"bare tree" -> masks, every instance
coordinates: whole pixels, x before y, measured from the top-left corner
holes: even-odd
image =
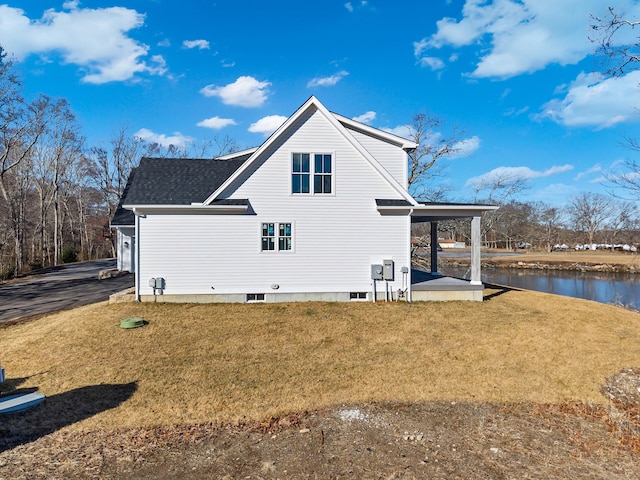
[[[72,165],[80,158],[83,140],[79,132],[79,128],[66,100],[59,100],[51,104],[51,111],[47,127],[34,149],[33,159],[35,180],[35,185],[39,195],[40,205],[40,226],[41,258],[45,259],[45,249],[48,238],[47,224],[49,207],[53,207],[52,251],[53,255],[52,263],[57,266],[62,248],[63,237],[62,232],[62,223],[61,196],[65,195],[64,188],[69,185],[68,176]],[[68,232],[73,235],[73,228]]]
[[[410,131],[409,138],[418,144],[417,148],[409,154],[408,177],[409,192],[415,197],[431,201],[441,200],[447,190],[442,186],[435,185],[433,180],[442,174],[439,162],[443,159],[454,154],[460,153],[463,142],[459,138],[459,132],[454,128],[450,137],[443,137],[439,130],[444,124],[444,120],[429,114],[420,113],[413,116]]]
[[[605,174],[605,177],[614,190],[614,194],[618,197],[635,200],[640,200],[640,163],[635,158],[626,158],[620,166],[614,171]],[[626,137],[621,145],[637,153],[640,152],[640,143],[634,138],[630,137]]]
[[[474,195],[473,199],[474,203],[485,203],[501,207],[507,204],[511,201],[519,194],[529,187],[529,180],[525,177],[509,170],[504,171],[480,177],[473,186],[474,191]],[[489,243],[488,237],[489,233],[493,231],[494,235],[498,235],[497,229],[502,217],[507,211],[500,207],[499,209],[483,213],[482,218],[482,234],[485,239],[485,244]]]
[[[126,127],[120,127],[113,135],[109,142],[110,148],[98,147],[92,147],[89,156],[88,174],[92,179],[95,186],[102,194],[107,211],[107,215],[110,219],[117,206],[120,197],[124,189],[131,170],[136,166],[145,148],[144,142],[130,134]]]
[[[595,23],[591,26],[595,34],[590,39],[599,44],[599,51],[605,60],[604,73],[609,76],[620,77],[638,68],[640,60],[640,38],[636,37],[636,41],[632,43],[624,40],[626,35],[640,25],[640,21],[630,20],[619,14],[614,7],[609,7],[607,17],[591,16]],[[627,195],[616,195],[640,200],[640,163],[634,159],[626,159],[616,171],[604,175],[606,179],[616,192],[623,191]],[[625,137],[622,145],[635,152],[640,152],[640,145],[634,137]]]
[[[15,70],[14,61],[8,58],[4,50],[0,46],[0,193],[8,206],[14,243],[14,265],[16,274],[23,270],[24,250],[24,196],[15,194],[14,187],[18,186],[25,179],[17,175],[20,164],[31,155],[33,148],[44,131],[51,111],[51,98],[41,95],[31,102],[26,101],[22,94],[22,84]]]
[[[173,158],[213,158],[235,152],[239,150],[237,143],[230,136],[226,135],[222,137],[216,136],[198,143],[192,141],[179,146],[171,144],[169,145],[164,145],[157,143],[145,143],[144,155],[150,157]]]
[[[610,219],[612,214],[613,203],[611,199],[603,195],[595,193],[584,193],[572,198],[571,202],[568,208],[568,214],[571,222],[576,231],[585,233],[590,247],[594,244],[594,240],[596,233],[602,229]]]
[[[551,252],[554,245],[559,244],[559,234],[564,225],[563,213],[561,209],[549,205],[544,203],[537,203],[534,207],[538,227],[540,234],[538,238],[544,243],[547,252]]]
[[[618,39],[628,30],[635,30],[635,27],[640,26],[640,21],[630,20],[621,15],[616,12],[616,7],[610,6],[606,17],[601,17],[593,15],[591,17],[595,23],[591,26],[594,33],[590,39],[594,42],[599,44],[599,51],[603,55],[606,62],[605,69],[606,74],[612,76],[623,76],[631,70],[635,70],[640,60],[640,41],[630,44]]]

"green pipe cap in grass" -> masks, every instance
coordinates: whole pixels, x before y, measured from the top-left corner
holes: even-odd
[[[132,317],[134,318],[128,318],[121,320],[120,324],[120,328],[128,329],[140,327],[145,325],[146,323],[145,321],[140,318],[136,317]]]

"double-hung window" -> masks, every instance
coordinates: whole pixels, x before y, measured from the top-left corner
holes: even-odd
[[[292,193],[310,193],[310,153],[293,153],[292,172]]]
[[[262,223],[261,234],[261,251],[292,251],[292,223],[274,223]]]
[[[329,154],[314,154],[314,194],[330,194],[332,191],[332,156]]]
[[[331,194],[333,181],[333,161],[332,154],[320,153],[292,153],[292,173],[291,186],[293,194]]]

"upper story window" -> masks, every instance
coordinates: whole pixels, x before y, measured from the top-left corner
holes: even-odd
[[[292,153],[292,194],[332,194],[333,170],[332,154],[314,153]],[[313,164],[313,173],[310,171]]]

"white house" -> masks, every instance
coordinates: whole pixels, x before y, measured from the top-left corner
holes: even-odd
[[[418,145],[413,142],[330,112],[312,96],[260,147],[212,159],[143,159],[131,175],[111,225],[117,229],[118,268],[135,272],[136,299],[145,301],[226,302],[330,300],[415,300],[431,298],[425,291],[466,291],[465,296],[443,297],[482,300],[479,263],[480,214],[493,206],[421,204],[409,195],[407,181],[408,153]],[[432,231],[440,218],[473,217],[472,280],[452,287],[435,273],[418,275],[411,270],[411,221],[432,221]],[[433,288],[423,288],[430,281]]]

